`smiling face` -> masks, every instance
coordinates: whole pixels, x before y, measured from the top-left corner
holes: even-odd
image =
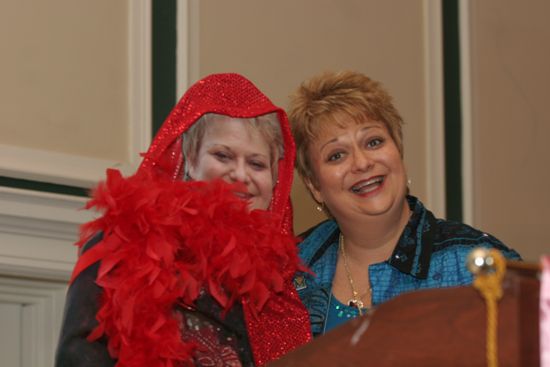
[[[376,216],[388,214],[391,216],[402,211],[406,203],[406,170],[399,151],[387,128],[383,123],[369,120],[359,123],[344,120],[340,123],[332,123],[323,127],[308,148],[308,156],[314,176],[311,180],[306,180],[306,184],[317,201],[325,204],[337,221],[356,219],[361,215]]]
[[[196,157],[189,167],[189,174],[193,180],[209,181],[220,178],[229,183],[242,182],[247,190],[236,194],[248,201],[250,209],[267,209],[270,203],[275,182],[273,177],[272,156],[269,144],[259,131],[253,128],[248,121],[227,117],[207,125],[206,130]]]

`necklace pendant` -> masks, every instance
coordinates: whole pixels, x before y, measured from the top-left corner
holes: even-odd
[[[361,300],[355,299],[351,299],[348,301],[348,305],[351,307],[355,307],[359,309],[363,309],[364,308],[364,304]]]

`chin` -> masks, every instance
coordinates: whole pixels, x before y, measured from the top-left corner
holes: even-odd
[[[395,210],[399,210],[402,208],[404,200],[405,199],[397,201],[387,200],[383,200],[379,202],[372,202],[367,204],[363,206],[363,210],[366,214],[374,216],[384,215],[385,214],[390,213]]]
[[[250,211],[255,210],[265,210],[266,208],[266,206],[261,203],[256,202],[252,201],[251,201],[248,206],[248,207]]]
[[[363,210],[364,213],[370,216],[381,216],[390,212],[390,208],[368,208]]]

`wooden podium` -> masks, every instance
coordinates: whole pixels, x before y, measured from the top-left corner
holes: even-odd
[[[411,366],[486,366],[486,335],[487,321],[486,304],[478,291],[471,286],[419,291],[401,295],[381,305],[370,314],[350,321],[267,366],[271,367],[294,367]],[[537,277],[537,266],[524,265],[516,262],[516,268],[508,269],[502,282],[503,296],[498,305],[498,366],[540,366],[539,342],[539,297],[540,283]]]

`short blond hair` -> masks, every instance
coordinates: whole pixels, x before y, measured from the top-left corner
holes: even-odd
[[[296,168],[301,177],[309,180],[313,183],[317,181],[312,170],[308,155],[308,151],[311,144],[317,137],[323,126],[330,124],[337,124],[341,126],[339,117],[343,115],[357,123],[361,123],[368,119],[381,122],[386,126],[400,153],[403,158],[402,128],[403,120],[392,102],[392,98],[379,82],[373,80],[361,73],[350,71],[341,71],[339,72],[327,72],[317,75],[302,83],[291,97],[288,114],[297,149],[296,156]]]
[[[269,145],[270,151],[271,164],[274,170],[278,169],[276,164],[284,155],[284,144],[277,113],[271,113],[251,118],[234,118],[248,122],[246,126],[259,132]],[[202,116],[183,134],[182,145],[182,150],[185,161],[184,176],[184,180],[188,175],[189,165],[197,164],[196,160],[206,131],[208,126],[214,123],[219,123],[221,120],[234,117],[212,113],[207,113]],[[278,176],[276,170],[274,176]]]

